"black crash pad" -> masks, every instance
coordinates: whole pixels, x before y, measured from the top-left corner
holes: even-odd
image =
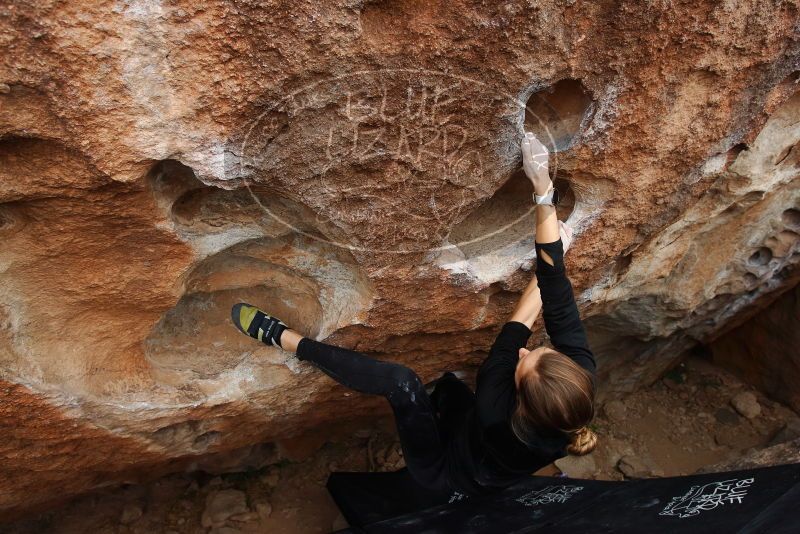
[[[328,489],[351,528],[339,532],[396,533],[563,533],[690,533],[705,534],[730,533],[800,533],[800,464],[732,472],[621,482],[598,481],[550,477],[533,477],[494,495],[468,498],[458,494],[442,495],[427,490],[416,483],[405,469],[390,473],[333,473],[328,480]]]

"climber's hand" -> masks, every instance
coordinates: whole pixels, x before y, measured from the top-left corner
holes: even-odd
[[[573,233],[574,231],[572,227],[566,223],[562,221],[558,221],[560,238],[561,238],[564,252],[566,254],[572,243],[573,239]]]
[[[530,132],[526,132],[525,137],[522,142],[523,166],[526,176],[531,180],[536,194],[541,195],[546,194],[552,184],[548,173],[549,155],[548,149]]]

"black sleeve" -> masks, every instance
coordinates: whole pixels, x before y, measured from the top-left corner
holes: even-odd
[[[511,320],[505,324],[491,348],[488,356],[481,366],[477,374],[476,393],[477,414],[482,427],[485,428],[494,424],[507,421],[516,401],[516,386],[514,376],[519,357],[519,349],[525,347],[532,332],[525,324]]]
[[[586,333],[580,318],[570,281],[567,277],[564,264],[563,242],[559,240],[551,243],[536,243],[537,260],[536,273],[543,303],[543,317],[547,333],[555,349],[568,356],[585,369],[594,377],[596,369],[595,357],[589,348]],[[552,258],[554,265],[548,263],[540,256],[543,250]]]

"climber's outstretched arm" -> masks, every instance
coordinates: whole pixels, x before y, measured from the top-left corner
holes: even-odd
[[[566,274],[564,255],[572,240],[572,229],[563,223],[559,224],[554,205],[540,204],[536,206],[536,248],[537,256],[536,279],[541,292],[543,315],[546,330],[555,349],[570,357],[594,376],[595,362],[593,354],[588,346],[587,336],[579,315],[571,284]],[[526,133],[522,146],[524,171],[532,182],[536,195],[545,196],[553,186],[548,173],[549,151],[532,133]]]
[[[536,194],[542,196],[546,194],[553,186],[548,172],[549,156],[549,150],[532,134],[527,132],[522,143],[523,165],[526,174],[532,183]],[[572,235],[572,229],[563,223],[557,221],[557,216],[554,206],[546,205],[538,205],[536,209],[536,242],[541,243],[549,243],[558,240],[560,235],[564,243],[564,249],[568,248]],[[534,276],[522,295],[520,300],[510,320],[520,322],[531,328],[542,308],[542,300],[536,277]],[[553,258],[546,258],[551,265]],[[545,251],[542,256],[547,256]]]
[[[531,133],[527,131],[522,142],[523,167],[526,174],[533,184],[534,192],[541,197],[545,195],[554,187],[549,175],[549,150]],[[559,239],[559,228],[555,206],[546,204],[536,205],[536,243],[552,243]],[[552,266],[553,262],[545,251],[542,258]]]

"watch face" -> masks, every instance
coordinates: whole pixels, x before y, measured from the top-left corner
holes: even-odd
[[[552,203],[554,206],[558,204],[560,197],[558,189],[555,189],[554,187],[552,198]]]

